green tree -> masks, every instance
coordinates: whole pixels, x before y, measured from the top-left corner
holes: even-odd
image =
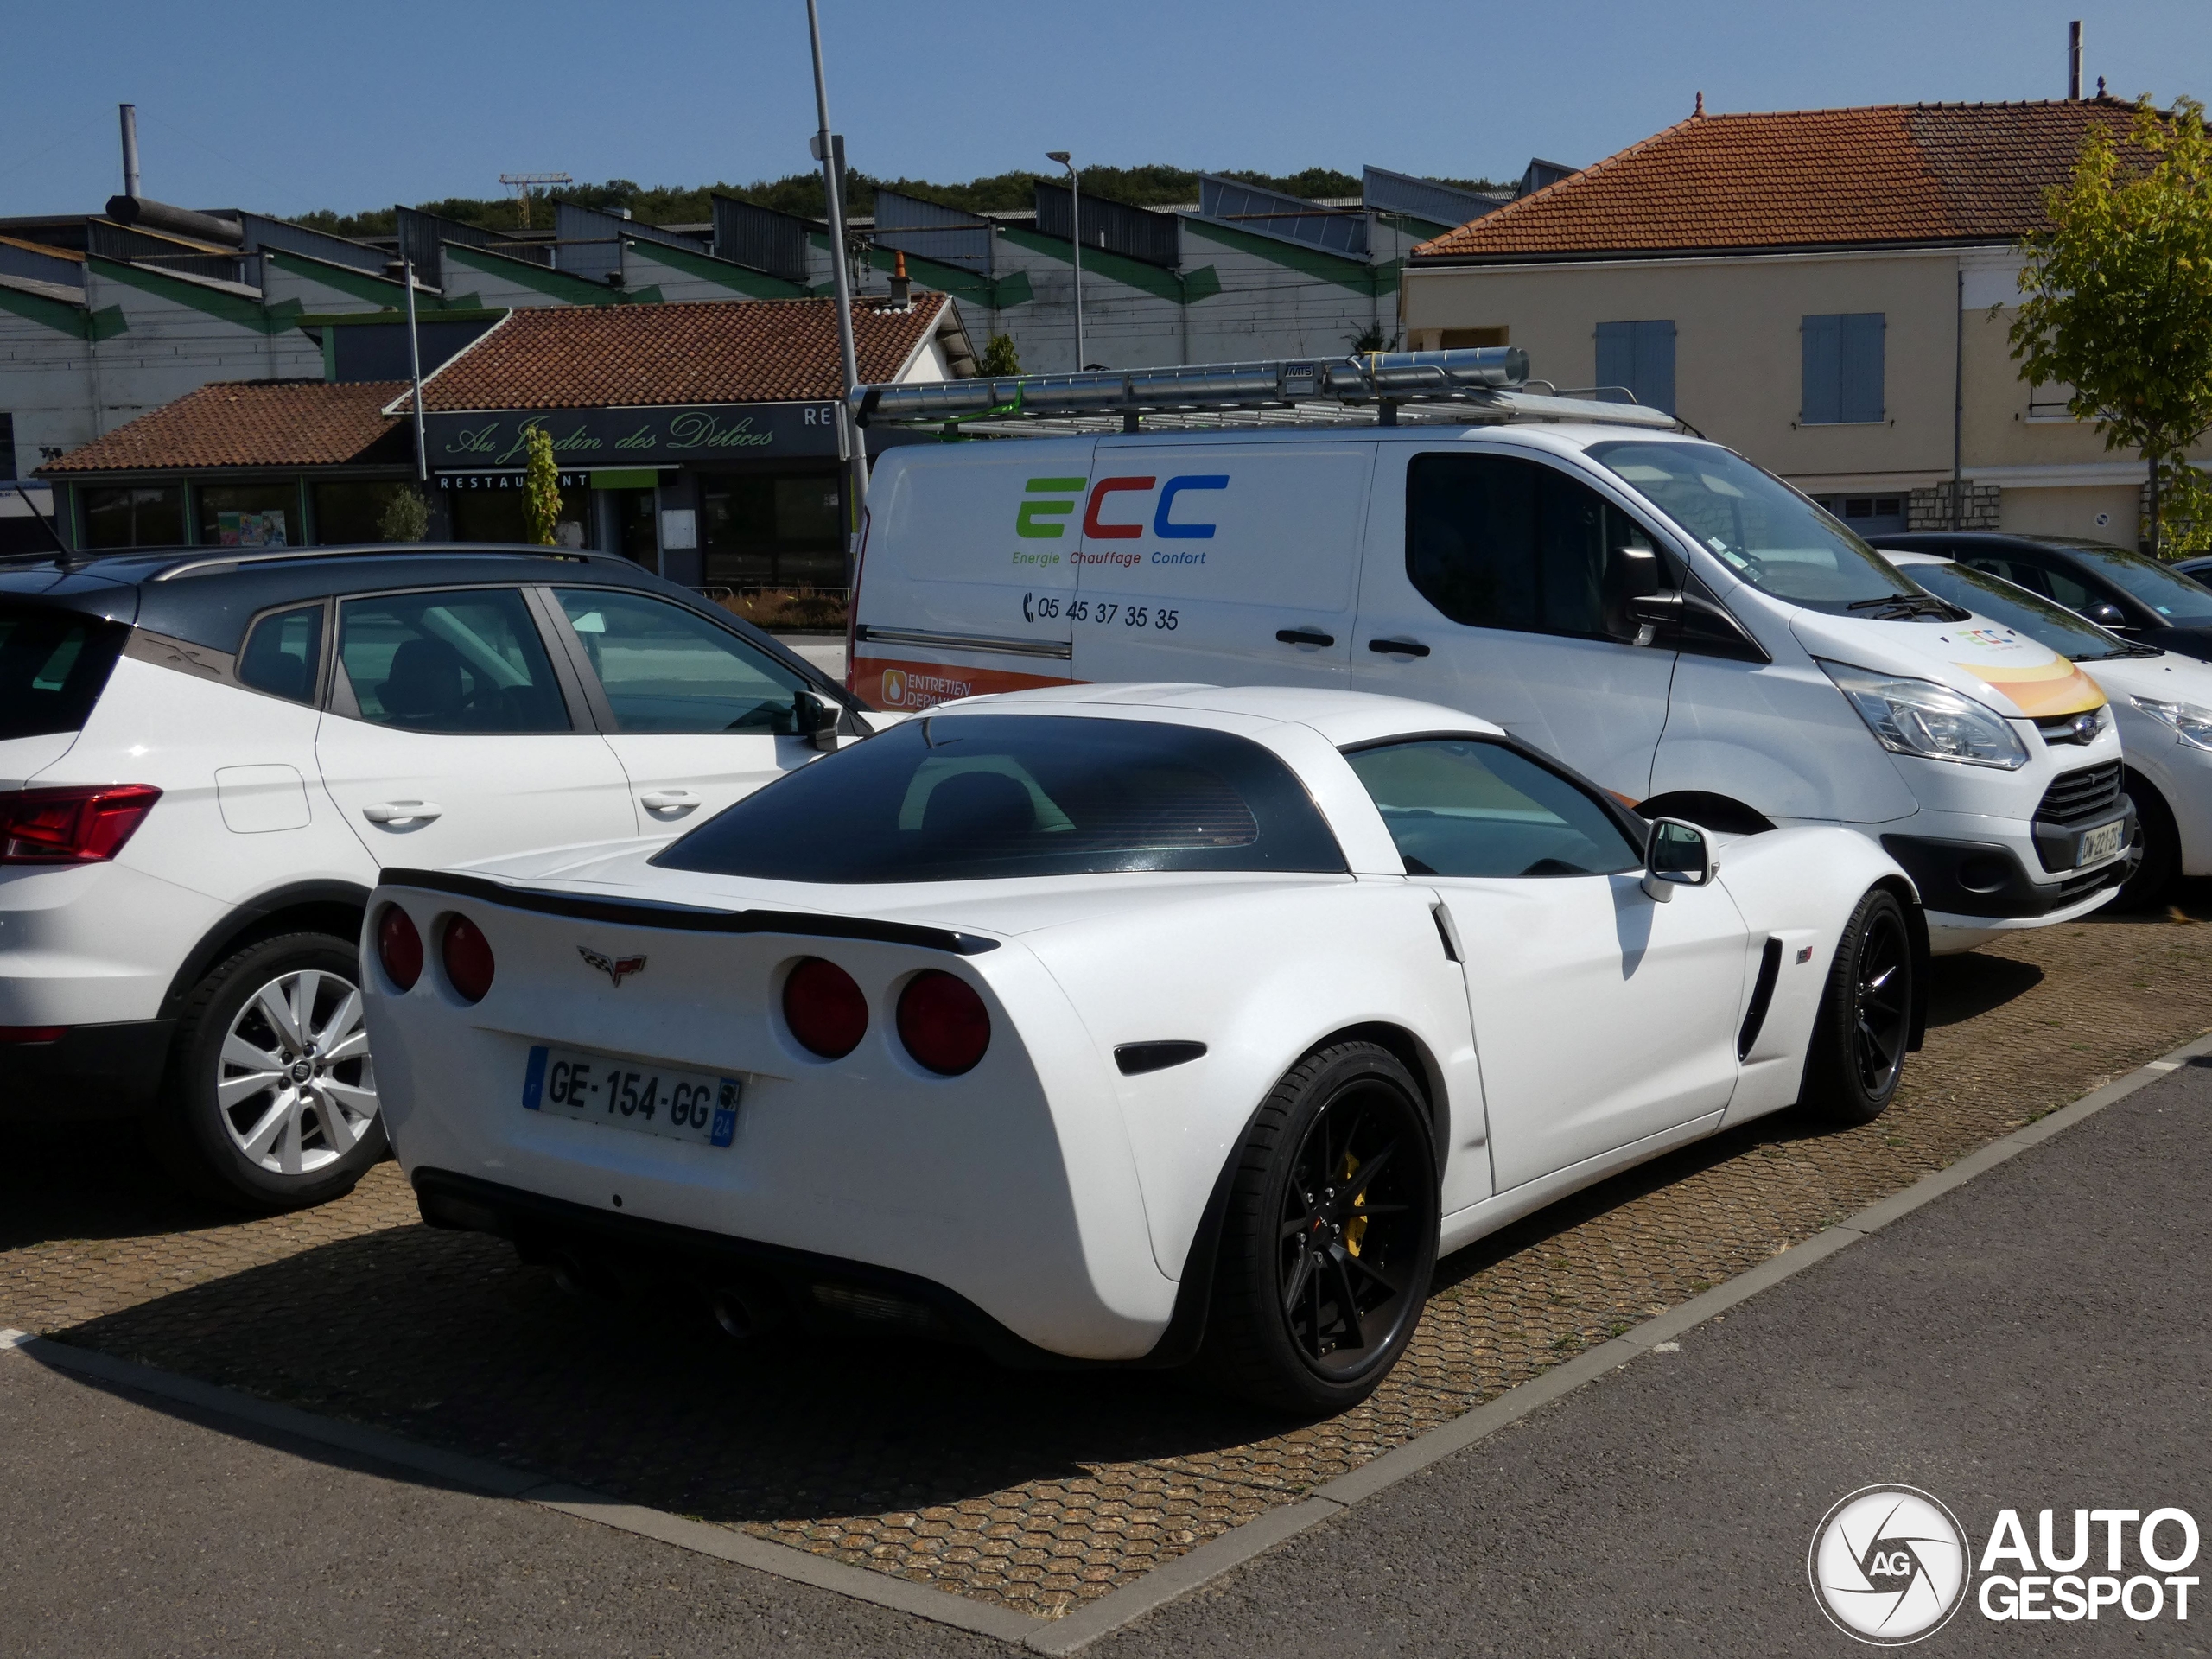
[[[2073,178],[2047,197],[2051,227],[2024,240],[2024,300],[2010,334],[2012,353],[2032,384],[2070,384],[2072,414],[2100,423],[2107,449],[2133,448],[2149,463],[2151,483],[2146,542],[2155,556],[2163,550],[2160,493],[2174,467],[2212,424],[2212,149],[2201,103],[2184,99],[2162,115],[2145,98],[2123,142],[2102,122],[2090,125]]]
[[[378,537],[385,542],[411,543],[425,540],[429,530],[429,505],[422,493],[413,485],[395,485],[386,492],[378,524]]]
[[[531,542],[543,545],[555,545],[562,505],[558,467],[550,435],[541,427],[532,427],[527,434],[524,487],[527,520]]]
[[[1015,343],[1009,334],[998,333],[990,335],[977,365],[978,375],[984,378],[996,378],[1019,375],[1021,372]]]

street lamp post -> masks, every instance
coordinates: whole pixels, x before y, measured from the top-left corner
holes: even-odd
[[[1081,248],[1078,175],[1071,162],[1071,151],[1047,151],[1047,158],[1060,164],[1067,170],[1071,188],[1071,230],[1074,253],[1073,271],[1077,372],[1081,372],[1086,365],[1081,288]]]
[[[859,383],[849,278],[847,266],[841,171],[842,144],[830,131],[817,0],[807,0],[819,130],[811,147],[823,170],[844,396],[840,396],[839,429],[849,448],[850,505],[847,533],[846,582],[849,589],[857,579],[860,529],[866,506],[868,477],[863,433],[853,423],[849,395]]]

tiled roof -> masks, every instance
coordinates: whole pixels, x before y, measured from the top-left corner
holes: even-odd
[[[321,381],[274,380],[211,383],[36,469],[41,474],[237,467],[312,467],[371,460],[404,459],[412,451],[402,439],[396,457],[372,454],[380,441],[398,431],[405,423],[379,411],[406,388],[406,382],[326,383]]]
[[[1416,248],[1416,260],[1495,260],[1714,250],[2015,239],[2045,226],[2044,194],[2069,177],[2088,125],[2098,123],[2125,135],[2134,109],[2117,99],[2026,103],[1897,105],[1779,112],[1694,116],[1586,169]]]
[[[837,398],[842,384],[834,299],[711,302],[519,309],[426,382],[424,399],[428,410],[575,408]],[[935,328],[949,300],[941,294],[916,294],[908,310],[887,311],[858,302],[853,310],[859,375],[864,383],[893,379]]]

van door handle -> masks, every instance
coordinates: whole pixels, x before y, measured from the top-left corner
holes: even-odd
[[[363,817],[371,823],[383,824],[406,822],[430,822],[442,817],[442,808],[435,803],[421,801],[396,801],[372,804],[362,808]]]
[[[1424,658],[1430,654],[1430,647],[1417,641],[1401,639],[1389,639],[1376,638],[1368,641],[1368,647],[1372,652],[1382,654],[1399,654]]]
[[[645,792],[639,797],[641,804],[648,809],[655,810],[671,810],[692,808],[699,804],[699,798],[688,789],[671,789]]]
[[[1334,645],[1334,635],[1310,629],[1296,628],[1279,630],[1274,637],[1281,643],[1329,647]]]

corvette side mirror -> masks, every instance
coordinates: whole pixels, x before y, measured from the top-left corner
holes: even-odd
[[[1676,887],[1698,887],[1710,883],[1719,868],[1707,833],[1700,827],[1678,819],[1662,818],[1653,821],[1646,840],[1644,874],[1640,884],[1643,891],[1656,902],[1670,902]]]

